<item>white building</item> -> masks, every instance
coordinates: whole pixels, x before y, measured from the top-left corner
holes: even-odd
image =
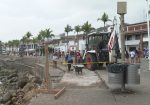
[[[128,24],[125,26],[125,41],[126,49],[129,51],[134,50],[140,48],[143,52],[143,49],[148,48],[148,43],[149,39],[148,41],[147,27],[147,23],[145,22],[140,22],[142,23]]]

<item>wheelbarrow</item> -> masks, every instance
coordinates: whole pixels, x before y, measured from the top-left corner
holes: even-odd
[[[82,70],[84,67],[84,65],[80,64],[76,65],[73,65],[73,66],[75,70],[75,72],[79,74],[80,72],[82,75]]]

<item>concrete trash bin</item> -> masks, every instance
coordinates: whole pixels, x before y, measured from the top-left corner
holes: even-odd
[[[123,73],[122,72],[118,73],[112,73],[108,72],[108,83],[113,84],[122,84],[123,80]]]
[[[126,76],[127,85],[128,84],[140,84],[140,65],[138,64],[130,64],[128,67],[128,69],[126,73],[127,78]]]
[[[124,81],[124,72],[127,68],[127,65],[121,64],[112,64],[107,66],[108,74],[108,83],[113,84],[122,84]]]

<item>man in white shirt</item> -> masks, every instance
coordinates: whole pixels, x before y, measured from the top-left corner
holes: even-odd
[[[135,53],[136,52],[132,51],[130,52],[131,62],[132,63],[134,63]]]

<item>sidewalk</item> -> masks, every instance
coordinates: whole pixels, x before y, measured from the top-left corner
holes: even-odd
[[[115,98],[117,104],[115,105],[149,105],[150,103],[150,81],[149,83],[150,79],[150,71],[141,70],[140,78],[141,82],[139,85],[126,85],[126,89],[131,90],[134,92],[132,93],[124,93],[116,94],[112,93],[113,90],[117,89],[121,87],[121,85],[110,85],[108,82],[108,75],[106,70],[99,70],[95,71],[98,72],[98,73],[105,82],[106,84],[109,88],[110,93],[114,94],[113,95]]]

